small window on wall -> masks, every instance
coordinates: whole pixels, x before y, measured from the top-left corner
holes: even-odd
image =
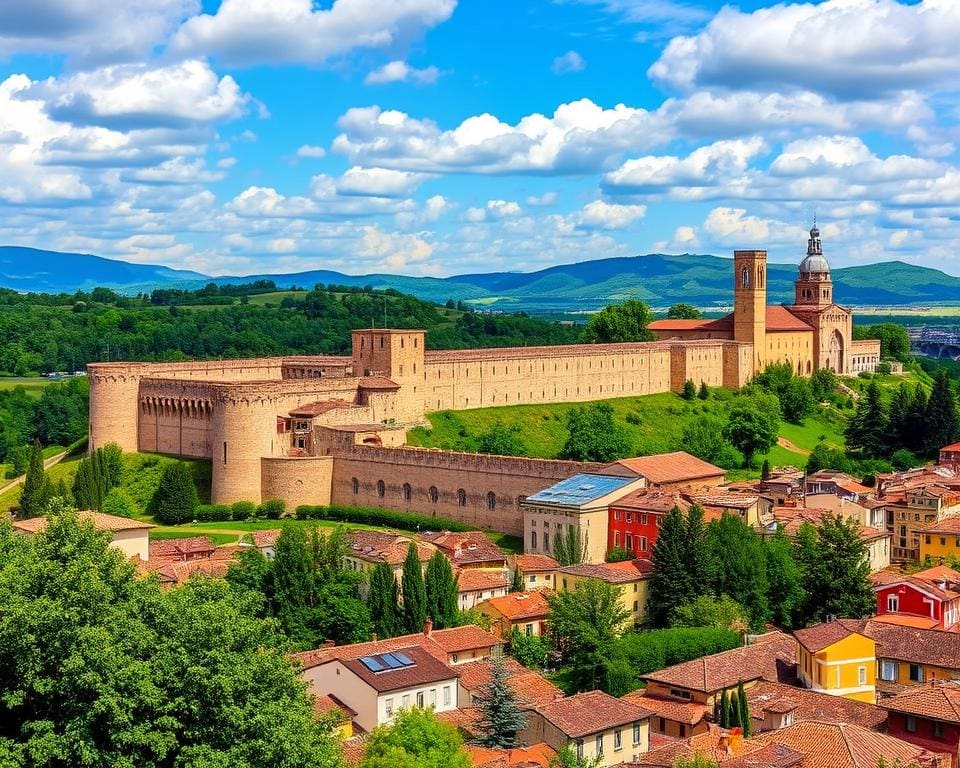
[[[412,486],[408,483],[403,483],[402,490],[403,500],[410,503],[412,496]]]
[[[494,510],[496,507],[496,496],[494,492],[490,491],[487,495],[487,506],[489,510]]]
[[[353,494],[358,495],[360,487],[359,479],[355,477],[351,480],[352,486]]]
[[[379,498],[384,498],[385,494],[385,485],[384,481],[380,480],[377,483],[377,494]]]
[[[457,503],[459,507],[466,507],[467,497],[466,493],[464,489],[458,489],[457,494]]]
[[[439,498],[439,494],[438,490],[436,486],[431,486],[429,489],[429,496],[432,503],[437,503]]]

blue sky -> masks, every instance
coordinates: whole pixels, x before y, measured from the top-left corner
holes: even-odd
[[[830,0],[819,3],[744,2],[733,7],[705,0],[565,0],[554,2],[423,0],[138,0],[104,14],[100,0],[36,0],[0,5],[0,243],[79,251],[224,275],[311,269],[439,275],[498,270],[532,270],[559,263],[650,252],[727,254],[734,248],[767,248],[775,261],[799,261],[813,214],[817,215],[829,260],[836,266],[899,259],[960,274],[960,102],[960,1]]]

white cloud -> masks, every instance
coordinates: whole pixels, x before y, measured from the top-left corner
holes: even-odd
[[[334,140],[333,149],[359,164],[420,171],[490,173],[570,172],[575,173],[592,171],[612,165],[626,151],[650,148],[669,138],[666,123],[654,113],[621,105],[606,110],[586,98],[558,106],[551,117],[534,113],[523,118],[515,125],[506,124],[489,113],[471,117],[452,130],[442,131],[433,121],[417,119],[397,110],[382,110],[377,106],[351,109],[338,120],[342,133]]]
[[[408,195],[418,187],[428,177],[427,175],[381,168],[366,168],[354,166],[348,169],[337,183],[337,190],[340,194],[379,197],[400,197]]]
[[[627,205],[613,204],[600,200],[595,200],[585,205],[580,213],[574,216],[576,223],[581,227],[587,229],[616,230],[624,229],[645,216],[648,208],[644,205]]]
[[[318,159],[325,157],[326,151],[323,147],[314,145],[301,145],[296,152],[296,156],[300,158]]]
[[[539,196],[533,195],[528,197],[526,201],[528,205],[535,206],[550,206],[557,202],[558,197],[557,193],[553,191],[549,191]]]
[[[250,99],[231,76],[218,77],[204,60],[189,60],[163,67],[152,67],[142,64],[116,65],[59,78],[50,78],[35,85],[27,94],[44,100],[46,110],[53,119],[80,125],[96,125],[113,128],[176,127],[227,120],[243,114]]]
[[[566,74],[580,72],[586,67],[586,62],[580,54],[576,50],[571,50],[554,58],[552,64],[551,69],[554,74]]]
[[[174,52],[187,55],[213,55],[222,63],[233,66],[297,64],[321,64],[358,48],[383,49],[401,45],[420,36],[425,31],[447,20],[455,8],[456,0],[397,0],[387,3],[376,0],[335,0],[330,8],[321,8],[309,0],[223,0],[215,13],[195,16],[184,23],[173,37],[170,46]]]
[[[781,153],[770,166],[770,174],[803,178],[815,178],[827,175],[839,176],[852,183],[871,184],[921,178],[937,178],[943,173],[943,165],[934,161],[902,155],[891,156],[884,159],[878,158],[858,136],[837,136],[828,137],[822,136],[794,141],[786,145]]]
[[[368,226],[363,228],[362,240],[358,245],[359,254],[363,257],[376,259],[391,270],[412,269],[417,270],[417,266],[428,260],[434,251],[435,246],[418,235],[410,234],[388,233],[381,231],[377,226]]]
[[[440,73],[439,69],[433,65],[420,69],[413,67],[401,60],[396,60],[388,63],[379,68],[368,73],[364,80],[365,84],[383,84],[395,82],[410,82],[418,84],[432,84],[436,82]]]
[[[718,245],[738,247],[764,247],[772,243],[801,244],[806,240],[807,232],[802,226],[784,223],[774,219],[750,215],[742,208],[718,207],[711,210],[705,220],[701,230]],[[832,225],[822,225],[821,229],[826,239],[837,234],[837,228]]]
[[[132,181],[161,184],[187,184],[208,183],[218,181],[224,178],[224,173],[211,171],[206,168],[204,161],[200,158],[188,161],[181,157],[177,157],[150,168],[136,169],[121,175],[122,179]]]
[[[683,89],[718,85],[745,89],[760,87],[783,91],[792,87],[859,98],[913,88],[957,88],[956,73],[960,67],[960,4],[951,0],[925,0],[913,5],[892,0],[830,0],[820,3],[781,4],[747,13],[726,5],[698,35],[675,37],[647,73],[658,82]]]
[[[268,241],[265,248],[271,253],[279,254],[280,253],[293,253],[297,248],[297,241],[293,238],[276,238]]]
[[[34,0],[27,2],[12,1],[0,3],[0,59],[18,53],[66,53],[85,64],[139,60],[165,39],[182,21],[200,10],[200,0],[142,0],[113,3],[107,8],[101,0]]]

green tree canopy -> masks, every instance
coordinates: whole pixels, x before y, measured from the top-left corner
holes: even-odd
[[[390,565],[384,562],[379,562],[371,572],[367,602],[370,611],[373,629],[379,639],[394,637],[402,633],[403,627],[402,611],[399,605],[399,588],[393,571]]]
[[[700,319],[702,315],[701,311],[695,306],[685,303],[677,303],[668,308],[666,315],[667,319]]]
[[[730,629],[740,632],[745,631],[749,626],[749,618],[744,608],[734,599],[726,595],[717,598],[713,596],[701,595],[681,605],[675,607],[671,613],[670,624],[674,627],[710,627],[720,629]]]
[[[441,551],[435,551],[428,562],[425,577],[426,615],[431,618],[434,627],[440,629],[457,626],[459,614],[458,601],[458,577],[455,577],[449,560]]]
[[[19,518],[30,518],[40,516],[44,511],[52,496],[53,490],[45,471],[42,447],[38,439],[31,448],[28,469],[20,492],[19,503]]]
[[[371,733],[366,742],[364,756],[358,768],[471,768],[471,760],[456,729],[452,725],[438,721],[431,710],[414,708],[398,712],[392,724],[380,726]]]
[[[714,569],[713,589],[715,594],[730,596],[742,605],[747,612],[751,628],[757,630],[769,619],[768,584],[766,569],[766,560],[762,542],[756,532],[737,515],[726,513],[719,519],[711,522],[709,528],[709,539],[713,557],[718,566]]]
[[[847,425],[845,435],[848,446],[862,450],[867,456],[882,457],[887,451],[890,441],[888,430],[887,413],[881,398],[881,392],[876,380],[871,380],[857,404],[856,412]]]
[[[608,306],[590,317],[581,339],[589,343],[634,342],[655,340],[655,335],[646,328],[653,319],[652,313],[647,305],[637,300],[629,300],[621,304]]]
[[[907,363],[910,359],[910,341],[906,331],[902,326],[894,323],[878,323],[870,326],[863,330],[855,328],[855,339],[878,339],[881,343],[881,359],[891,359]]]
[[[408,633],[416,633],[422,631],[427,617],[427,600],[425,584],[417,546],[411,541],[404,561],[402,573],[402,610],[404,626]]]
[[[156,510],[156,521],[165,524],[179,524],[193,520],[199,501],[197,491],[189,469],[185,463],[177,461],[164,466],[153,504]]]
[[[724,429],[724,437],[743,454],[745,466],[752,467],[755,454],[767,452],[775,445],[780,425],[779,415],[781,411],[779,400],[774,394],[754,389],[749,392],[745,392],[736,397],[730,409],[727,423]]]
[[[494,655],[489,682],[481,686],[472,699],[478,715],[481,734],[476,743],[486,747],[499,748],[511,748],[518,745],[518,736],[525,726],[527,718],[514,689],[509,683],[510,674],[502,652]]]
[[[553,546],[553,556],[560,565],[572,565],[586,562],[588,551],[588,534],[577,526],[569,523],[564,530],[555,535]]]
[[[631,442],[624,426],[615,420],[612,404],[605,402],[599,402],[572,409],[569,413],[567,419],[568,438],[562,450],[562,457],[580,461],[610,462],[630,456],[632,450]]]

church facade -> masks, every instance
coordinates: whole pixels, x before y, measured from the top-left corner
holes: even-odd
[[[753,370],[758,373],[769,363],[789,363],[796,374],[806,376],[821,368],[829,369],[840,375],[854,375],[862,371],[873,371],[880,360],[879,342],[872,340],[854,341],[852,337],[852,312],[833,302],[833,287],[829,266],[824,256],[819,230],[815,226],[810,232],[806,257],[800,262],[793,304],[786,306],[768,305],[766,297],[766,251],[735,251],[733,267],[735,283],[733,313],[718,319],[678,320],[657,320],[648,326],[660,340],[687,340],[724,339],[752,345]]]

